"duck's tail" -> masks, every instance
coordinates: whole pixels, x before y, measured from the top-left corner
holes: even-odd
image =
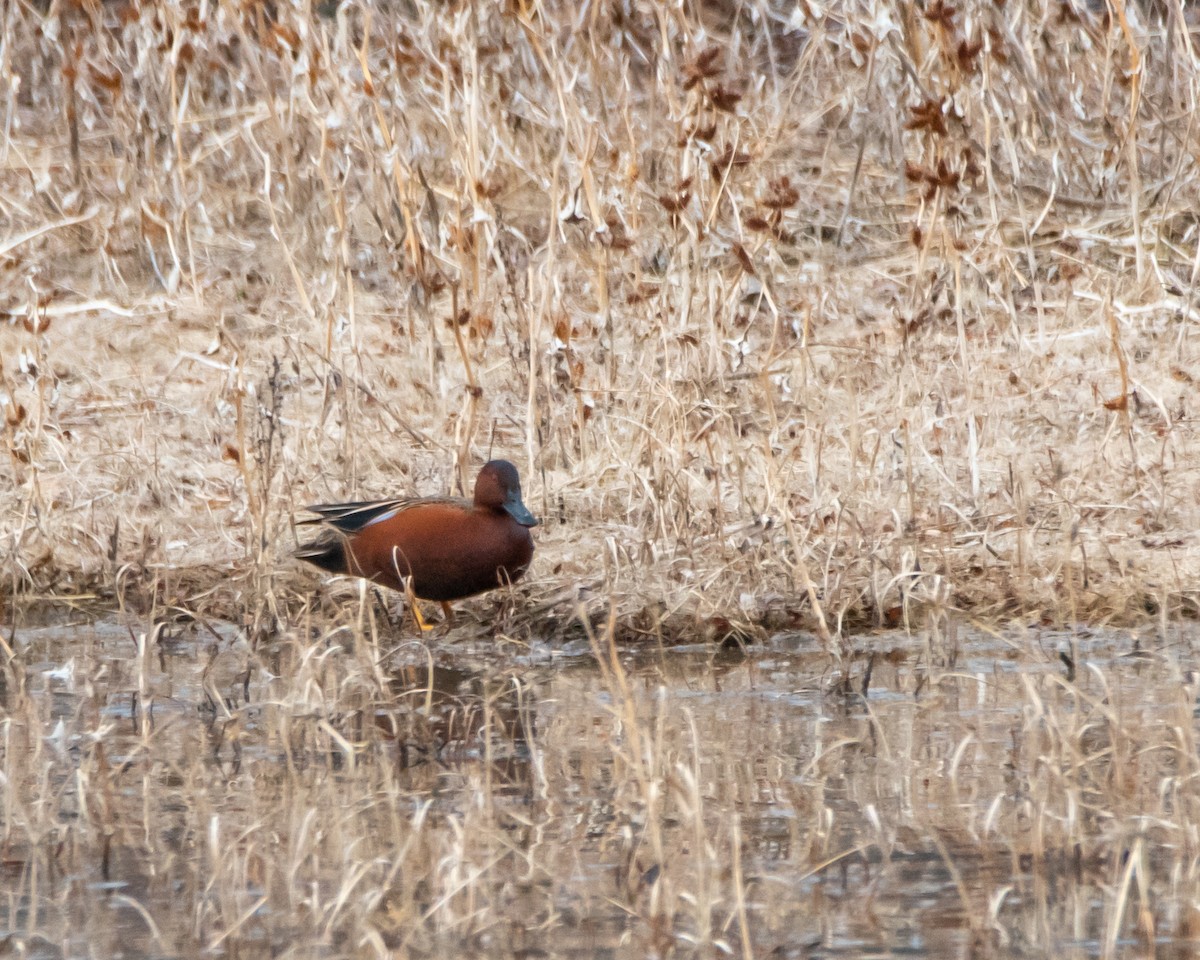
[[[318,540],[302,546],[295,552],[294,556],[330,573],[343,574],[347,572],[347,556],[345,539],[339,536],[334,536]]]

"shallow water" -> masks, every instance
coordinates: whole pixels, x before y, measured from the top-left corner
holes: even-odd
[[[0,688],[0,942],[24,956],[566,956],[748,955],[782,957],[1191,955],[1200,911],[1197,766],[1191,634],[954,630],[950,639],[887,634],[856,638],[852,657],[838,664],[808,634],[785,635],[744,651],[698,647],[609,652],[448,638],[373,647],[345,632],[306,642],[286,638],[253,650],[231,625],[186,623],[155,631],[110,619],[6,632],[15,654]]]

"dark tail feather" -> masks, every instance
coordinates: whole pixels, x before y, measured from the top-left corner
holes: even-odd
[[[305,545],[295,552],[294,556],[328,572],[343,574],[347,572],[346,555],[346,546],[344,541],[340,536],[316,541]]]
[[[311,505],[304,509],[319,515],[318,517],[301,520],[301,524],[325,523],[343,533],[354,534],[387,513],[401,509],[413,503],[411,499],[399,498],[390,500],[364,501]]]

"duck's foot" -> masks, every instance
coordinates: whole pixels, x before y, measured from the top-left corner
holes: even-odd
[[[419,629],[423,632],[430,632],[443,625],[448,630],[453,628],[456,624],[454,613],[448,602],[439,601],[445,619],[440,623],[431,623],[426,620],[421,610],[419,600],[410,593],[408,597],[410,607],[415,621]]]
[[[431,624],[427,622],[422,614],[419,604],[415,597],[409,596],[410,606],[415,621],[420,631],[424,633],[434,630],[437,624]]]

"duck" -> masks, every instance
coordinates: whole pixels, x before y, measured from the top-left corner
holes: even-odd
[[[428,497],[318,504],[304,508],[315,516],[300,523],[322,525],[324,534],[296,550],[295,557],[330,573],[359,577],[420,599],[440,603],[450,625],[454,622],[450,602],[463,599],[518,581],[530,566],[535,548],[530,530],[540,523],[523,502],[518,470],[510,461],[499,459],[484,463],[476,479],[473,498]],[[413,603],[414,616],[422,630],[431,629]]]

